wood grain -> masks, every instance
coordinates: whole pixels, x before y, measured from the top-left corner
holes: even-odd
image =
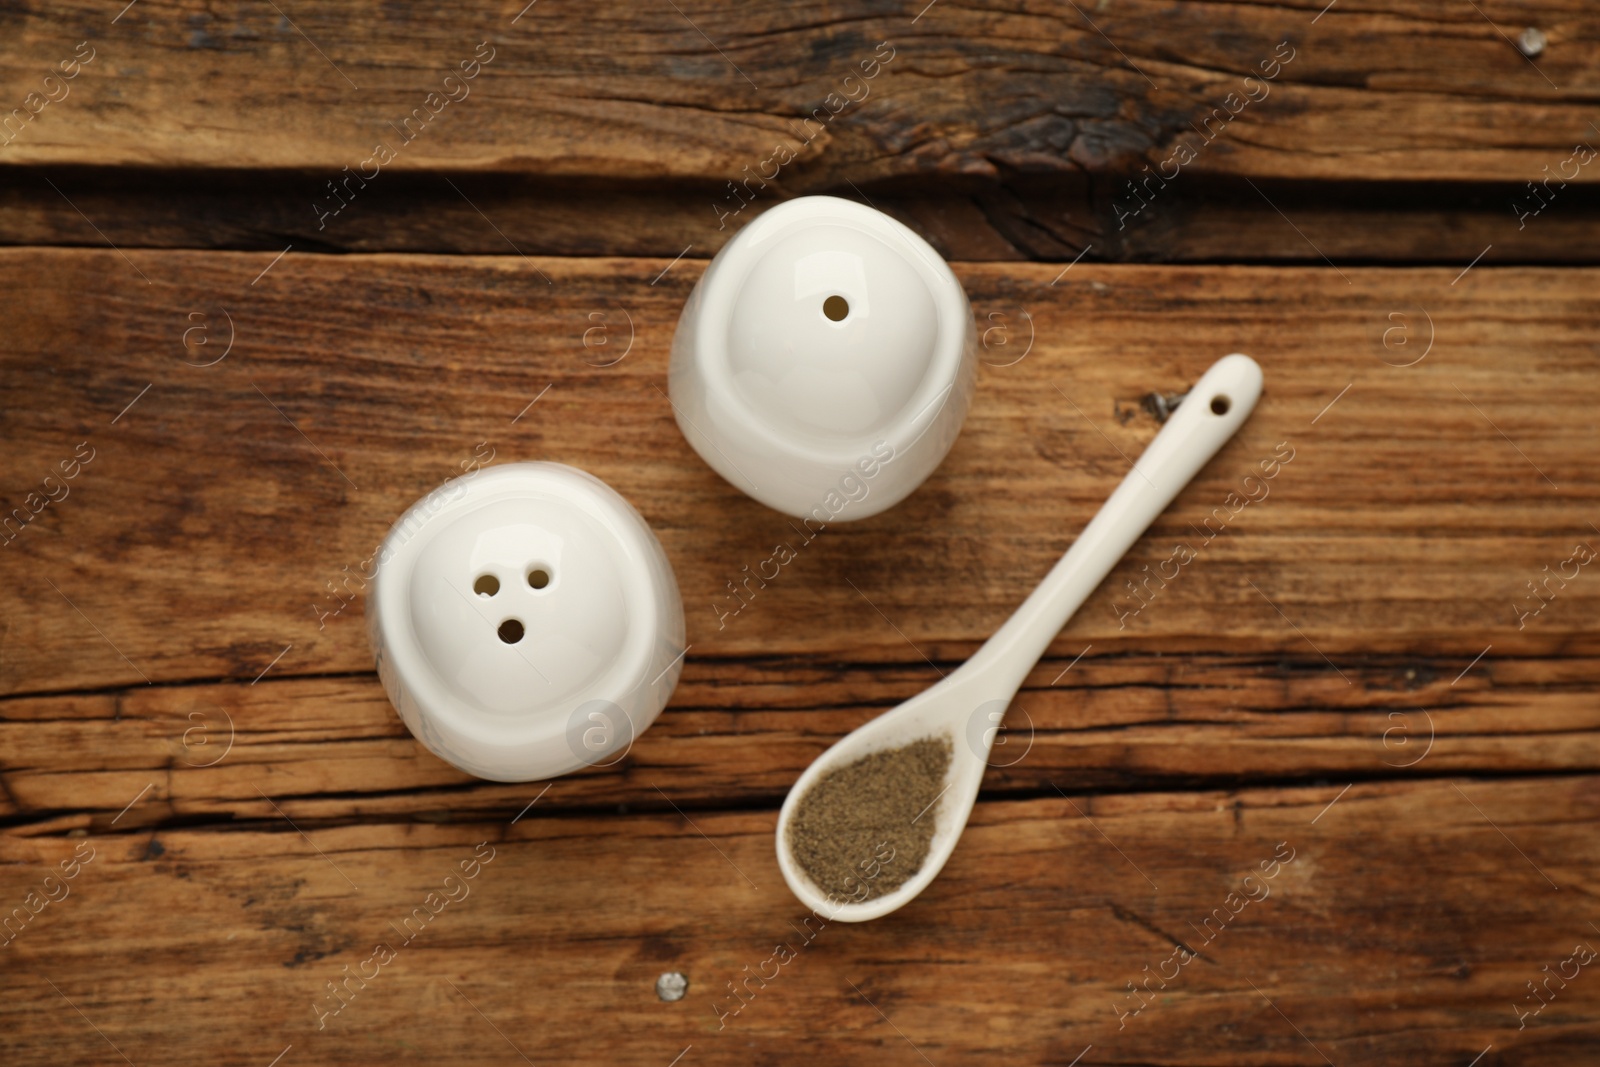
[[[1194,262],[1377,262],[1465,264],[1492,245],[1491,263],[1594,263],[1600,224],[1594,168],[1579,161],[1578,145],[1594,146],[1592,54],[1600,22],[1577,0],[1532,11],[1390,3],[1358,9],[1136,0],[1087,13],[1036,2],[1005,11],[938,5],[797,5],[764,12],[727,4],[642,10],[630,5],[529,8],[515,2],[452,16],[392,3],[381,15],[323,4],[289,10],[238,0],[191,12],[145,0],[111,19],[83,2],[8,11],[0,58],[15,95],[0,108],[0,244],[508,254],[674,256],[689,248],[708,256],[760,209],[799,195],[825,193],[870,201],[911,224],[949,258]],[[1523,23],[1543,27],[1547,50],[1530,60],[1509,43]]]
[[[1482,265],[1600,263],[1600,188],[1588,184],[1560,188],[1537,216],[1522,217],[1531,196],[1523,183],[1464,181],[1454,183],[1290,181],[1197,175],[1164,191],[1136,216],[1126,216],[1127,187],[1074,175],[1004,174],[996,176],[960,175],[924,183],[914,177],[810,186],[805,190],[867,203],[911,226],[949,260],[1269,263],[1382,262],[1462,268],[1490,247]],[[17,169],[0,189],[0,245],[62,245],[283,251],[472,253],[577,256],[709,257],[760,210],[795,195],[779,189],[723,227],[709,207],[726,195],[725,180],[637,181],[544,178],[499,174],[399,173],[363,192],[360,203],[320,230],[306,204],[305,187],[327,180],[314,172],[218,172],[196,187],[186,171],[50,167],[51,174]]]
[[[1352,668],[1353,687],[1306,657],[1123,654],[1042,662],[1012,706],[984,783],[984,797],[1054,796],[1057,788],[1073,792],[1232,787],[1242,782],[1308,782],[1476,774],[1501,776],[1600,772],[1600,662],[1590,658],[1479,660],[1389,659]],[[94,829],[232,824],[286,813],[301,827],[357,822],[511,819],[542,786],[478,781],[432,756],[406,732],[373,675],[145,687],[113,692],[0,700],[0,817],[24,827],[87,814]],[[615,765],[564,777],[540,803],[543,810],[775,807],[808,764],[838,738],[937,679],[928,664],[838,664],[823,660],[691,660],[668,708]],[[995,725],[981,716],[971,728],[980,731]]]
[[[1388,270],[965,265],[959,270],[990,337],[975,404],[947,462],[904,504],[868,521],[830,526],[738,611],[728,587],[796,531],[713,474],[682,441],[665,394],[665,357],[676,315],[699,269],[689,261],[326,256],[12,250],[0,254],[0,280],[32,310],[14,326],[5,360],[4,432],[13,450],[3,498],[14,509],[86,441],[94,460],[5,547],[0,687],[11,694],[121,687],[150,682],[370,671],[357,572],[403,508],[477,457],[568,461],[607,479],[650,519],[679,575],[694,657],[821,655],[873,662],[961,661],[996,627],[1066,548],[1158,426],[1138,405],[1148,391],[1179,392],[1222,352],[1249,351],[1265,366],[1268,392],[1247,425],[1170,508],[1054,643],[1064,660],[1085,648],[1292,653],[1347,675],[1367,655],[1594,654],[1600,590],[1588,574],[1541,587],[1546,607],[1528,591],[1595,534],[1600,487],[1590,428],[1600,393],[1593,370],[1588,271],[1537,269]],[[1207,544],[1204,523],[1236,493],[1263,492]],[[1164,587],[1146,579],[1190,541],[1198,557]],[[632,321],[633,349],[584,348],[584,333],[603,321],[620,347]],[[1244,481],[1285,446],[1294,456],[1264,485]]]
[[[81,41],[94,51],[58,102],[43,105],[1,151],[9,164],[320,169],[331,179],[371,157],[376,142],[396,138],[393,169],[615,177],[739,179],[786,145],[797,157],[780,181],[793,191],[907,174],[1117,171],[1166,158],[1180,138],[1199,139],[1194,172],[1286,178],[1528,181],[1564,158],[1594,118],[1592,52],[1600,26],[1583,0],[1489,10],[1396,0],[1353,8],[1134,0],[1087,15],[1056,4],[1028,3],[1004,10],[945,4],[858,4],[847,16],[815,2],[768,9],[720,2],[643,8],[621,3],[529,8],[510,0],[459,13],[393,4],[380,17],[357,7],[225,1],[197,10],[146,0],[112,20],[99,4],[76,3],[11,9],[0,64],[15,95],[5,108],[21,108],[56,64],[72,58]],[[1519,54],[1507,36],[1537,20],[1551,43],[1535,63]],[[492,58],[462,93],[442,81],[483,44]],[[1289,57],[1256,104],[1234,105],[1275,56]],[[883,42],[889,59],[868,82],[850,82]],[[1195,132],[1207,115],[1237,113],[1219,137]],[[405,142],[403,120],[425,106],[431,112]],[[318,180],[305,186],[306,207],[325,190]],[[820,110],[829,121],[801,124]]]
[[[1520,1028],[1515,1005],[1533,1009],[1527,986],[1599,936],[1591,926],[1600,796],[1591,777],[1518,781],[1433,780],[1335,787],[984,802],[942,877],[908,908],[869,925],[809,924],[775,870],[772,811],[552,817],[539,804],[515,824],[356,826],[298,834],[279,816],[231,830],[0,837],[0,893],[17,902],[77,846],[94,857],[12,942],[0,985],[0,1031],[17,1062],[120,1062],[108,1044],[136,1063],[262,1065],[288,1050],[284,1063],[452,1062],[617,1064],[726,1063],[830,1062],[1071,1063],[1122,1064],[1465,1064],[1488,1047],[1503,1065],[1580,1060],[1593,1048],[1600,987],[1584,969]],[[326,1023],[327,983],[359,971],[381,941],[395,953]],[[659,1003],[652,984],[669,969],[689,976],[687,997]],[[481,841],[494,852],[469,881],[456,872]],[[1136,999],[1128,986],[1162,969],[1178,977]],[[437,912],[404,942],[401,923],[419,907]],[[740,1010],[727,987],[761,971]],[[1163,967],[1181,944],[1201,954],[1184,967]],[[780,942],[795,954],[785,965],[771,963]]]
[[[1600,540],[1595,322],[1600,166],[1571,165],[1594,128],[1600,14],[1583,1],[1006,4],[497,3],[468,9],[300,1],[67,2],[0,9],[0,281],[7,310],[0,374],[0,1064],[264,1065],[965,1063],[1211,1067],[1582,1064],[1600,1047],[1600,978],[1567,974],[1577,946],[1599,946],[1600,578],[1573,560]],[[617,765],[521,786],[475,781],[428,754],[405,732],[372,673],[359,569],[404,507],[463,468],[528,459],[567,461],[603,477],[639,507],[665,545],[684,595],[691,648],[672,704]],[[945,464],[906,502],[867,522],[830,525],[765,585],[731,589],[794,528],[711,473],[676,430],[665,365],[676,317],[708,257],[762,209],[813,192],[864,200],[906,222],[955,263],[984,336],[978,392]],[[967,658],[1059,557],[1159,428],[1142,399],[1181,392],[1218,356],[1238,349],[1262,362],[1268,385],[1258,409],[1059,636],[1012,706],[968,830],[940,879],[903,911],[862,927],[807,919],[774,864],[776,807],[823,748]],[[653,984],[667,970],[688,975],[688,996],[663,1003]],[[385,941],[395,958],[329,998]],[[1546,37],[1533,57],[1512,44],[1525,26]]]

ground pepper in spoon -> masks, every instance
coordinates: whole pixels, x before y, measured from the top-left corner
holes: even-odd
[[[811,764],[792,788],[779,814],[776,837],[778,863],[789,887],[813,912],[844,921],[864,921],[895,911],[925,889],[947,862],[975,802],[995,730],[984,729],[970,745],[966,728],[975,716],[1005,707],[1058,632],[1155,519],[1246,420],[1261,393],[1262,371],[1250,357],[1235,353],[1218,360],[1197,383],[1077,540],[1006,623],[961,667],[935,685],[842,738]],[[905,751],[950,753],[941,789],[924,812],[907,820],[920,791],[873,786],[873,775],[900,766]],[[840,819],[836,810],[842,798],[850,817]],[[874,846],[867,856],[850,855],[868,843]],[[908,855],[894,845],[896,839],[908,842]]]

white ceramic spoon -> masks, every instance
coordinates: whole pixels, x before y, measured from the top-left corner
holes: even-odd
[[[815,913],[843,921],[866,921],[892,912],[916,897],[941,871],[964,828],[979,789],[999,720],[992,713],[1006,706],[1054,637],[1154,520],[1243,423],[1253,409],[1262,388],[1262,371],[1250,357],[1233,353],[1217,361],[1194,386],[1116,490],[1042,582],[1005,623],[965,664],[935,685],[846,735],[811,764],[791,789],[779,815],[776,834],[778,863],[786,881],[799,900]],[[877,752],[938,735],[951,740],[951,761],[942,798],[924,817],[937,820],[928,855],[914,876],[887,894],[859,902],[834,900],[810,880],[789,852],[788,829],[798,803],[822,774]]]

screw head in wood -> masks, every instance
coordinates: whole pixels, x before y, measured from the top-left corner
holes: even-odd
[[[680,972],[665,972],[657,980],[655,986],[656,994],[661,1001],[668,1002],[680,1001],[686,993],[688,986],[688,978]]]

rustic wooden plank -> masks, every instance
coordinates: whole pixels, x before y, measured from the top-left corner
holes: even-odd
[[[985,796],[1049,795],[1053,789],[1116,791],[1417,775],[1600,772],[1600,660],[1487,659],[1478,662],[1411,660],[1350,666],[1355,688],[1306,658],[1123,655],[1041,663],[1013,707],[984,785]],[[354,820],[510,818],[541,788],[474,780],[427,753],[404,729],[373,676],[269,680],[260,683],[139,687],[128,691],[0,700],[0,817],[37,821],[68,812],[94,812],[97,826],[131,827],[272,817],[276,805],[303,826]],[[669,708],[617,763],[563,779],[543,804],[566,809],[667,808],[657,788],[671,786],[673,803],[698,807],[777,804],[806,765],[839,737],[937,678],[931,666],[783,662],[691,661]],[[138,811],[121,812],[139,794]]]
[[[772,581],[737,601],[727,587],[796,531],[711,473],[681,439],[664,396],[666,352],[677,313],[699,269],[690,261],[481,259],[12,250],[0,254],[0,277],[30,313],[14,322],[6,359],[3,423],[13,456],[4,490],[8,509],[43,500],[47,477],[83,452],[67,497],[46,507],[0,552],[3,691],[29,693],[170,681],[370,670],[357,574],[396,515],[435,484],[481,460],[554,459],[586,467],[618,488],[653,522],[679,575],[695,656],[848,655],[868,662],[963,659],[999,624],[1068,545],[1158,427],[1138,398],[1182,389],[1222,352],[1250,351],[1266,368],[1268,392],[1249,423],[1177,501],[1055,642],[1057,657],[1128,648],[1325,654],[1348,666],[1370,652],[1446,655],[1594,653],[1600,590],[1572,560],[1575,543],[1593,539],[1600,489],[1590,427],[1600,395],[1589,328],[1592,271],[1533,269],[1379,270],[964,265],[959,269],[990,336],[977,396],[962,436],[943,467],[906,503],[866,522],[829,525]],[[1208,545],[1202,523],[1247,492],[1256,495]],[[584,348],[584,333],[604,321],[614,347]],[[1292,452],[1267,483],[1246,480]],[[1176,545],[1193,543],[1194,562],[1172,563]]]
[[[1526,14],[1549,30],[1550,49],[1534,63],[1517,56],[1486,14],[1392,5],[1392,10],[1330,10],[1313,23],[1300,11],[1251,5],[1120,5],[1089,23],[1053,7],[1007,14],[944,8],[912,23],[882,6],[841,12],[712,10],[723,54],[687,12],[532,11],[502,34],[486,12],[482,24],[496,56],[419,128],[400,126],[453,64],[434,14],[391,7],[378,23],[355,11],[304,9],[296,21],[251,1],[181,18],[147,2],[106,27],[90,7],[18,12],[0,58],[20,89],[0,133],[0,243],[373,251],[673,255],[692,245],[707,255],[758,210],[788,196],[822,192],[869,199],[913,224],[949,257],[1193,261],[1317,261],[1318,257],[1462,263],[1494,244],[1496,262],[1594,262],[1597,211],[1592,172],[1573,155],[1591,136],[1582,54],[1600,26],[1582,7]],[[1296,56],[1266,83],[1269,93],[1221,126],[1246,73],[1276,64],[1281,39]],[[358,93],[303,28],[360,45],[365,84]],[[728,64],[744,48],[785,84],[760,90]],[[829,115],[850,72],[859,101]],[[894,55],[868,80],[880,32]],[[371,142],[399,143],[393,162],[378,166]],[[172,89],[179,82],[209,85],[205,95]],[[216,122],[219,94],[232,121]],[[1198,154],[1178,168],[1183,143]]]
[[[1087,17],[1069,7],[1035,2],[1004,11],[947,4],[803,4],[763,9],[723,2],[645,8],[619,3],[530,9],[514,0],[448,16],[420,5],[389,5],[382,16],[331,4],[274,5],[232,0],[192,11],[148,0],[112,18],[98,5],[76,1],[14,10],[0,59],[15,94],[4,106],[15,116],[4,151],[8,163],[183,167],[305,167],[327,172],[304,187],[305,207],[352,171],[471,170],[545,175],[742,180],[746,166],[798,188],[907,174],[1113,171],[1166,161],[1185,140],[1197,154],[1178,171],[1304,179],[1489,179],[1520,183],[1558,166],[1592,122],[1592,54],[1600,24],[1583,1],[1451,8],[1400,0],[1355,8],[1130,0]],[[1551,42],[1535,62],[1519,55],[1508,36],[1537,21]],[[1595,168],[1579,169],[1574,181],[1596,181]],[[63,63],[74,77],[45,82]],[[464,63],[474,77],[445,82]]]
[[[109,1044],[135,1063],[263,1065],[293,1046],[283,1062],[370,1064],[375,1048],[395,1063],[480,1062],[669,1063],[692,1045],[682,1063],[820,1062],[965,1063],[1071,1062],[1156,1064],[1467,1063],[1491,1045],[1500,1064],[1581,1060],[1599,1039],[1600,985],[1571,962],[1536,1016],[1528,988],[1597,936],[1587,901],[1600,846],[1592,830],[1600,799],[1593,776],[1483,782],[1457,779],[1301,789],[984,802],[943,875],[910,907],[872,924],[818,926],[787,893],[772,858],[773,812],[550,818],[538,806],[514,825],[360,826],[295,833],[281,817],[228,832],[181,830],[127,833],[0,835],[0,893],[16,904],[72,853],[92,857],[7,947],[12,963],[0,975],[0,1042],[15,1062],[119,1063]],[[326,985],[361,969],[382,941],[394,957],[350,990],[337,1016]],[[657,1001],[652,984],[669,969],[688,975],[688,995],[676,1004]],[[728,986],[758,972],[739,1011]],[[469,881],[457,872],[482,844],[484,858]],[[1200,957],[1163,968],[1182,944]],[[400,924],[424,907],[408,944]],[[771,963],[781,942],[794,958]]]

